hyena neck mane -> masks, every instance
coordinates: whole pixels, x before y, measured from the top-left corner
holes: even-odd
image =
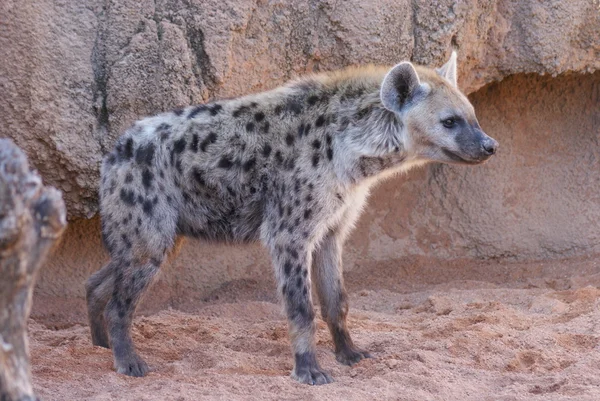
[[[405,129],[399,115],[385,108],[380,97],[381,84],[389,68],[369,65],[361,67],[350,67],[342,70],[304,78],[291,84],[294,87],[307,89],[314,96],[328,100],[328,113],[336,122],[330,126],[334,131],[332,135],[337,157],[333,161],[335,173],[342,182],[349,184],[359,184],[365,181],[377,181],[403,169],[402,165],[408,158],[405,143]]]

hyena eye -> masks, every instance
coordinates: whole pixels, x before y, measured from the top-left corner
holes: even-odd
[[[443,120],[442,119],[442,124],[447,128],[452,128],[456,125],[456,121],[457,122],[455,118],[448,118]]]

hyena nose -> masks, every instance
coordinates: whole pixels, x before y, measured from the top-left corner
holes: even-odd
[[[489,137],[485,139],[484,140],[482,144],[483,151],[489,156],[494,155],[496,152],[499,145],[497,141]]]

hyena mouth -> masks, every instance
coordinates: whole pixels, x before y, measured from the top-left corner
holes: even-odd
[[[441,148],[442,151],[446,157],[457,163],[464,164],[469,164],[473,165],[480,164],[488,160],[490,158],[488,157],[487,157],[479,159],[466,159],[462,157],[456,153],[451,151],[446,148]]]

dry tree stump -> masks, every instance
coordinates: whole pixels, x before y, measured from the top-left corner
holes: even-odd
[[[41,179],[37,173],[30,171],[26,156],[10,139],[0,139],[0,401],[36,400],[31,383],[28,344],[26,333],[28,316],[30,312],[33,288],[37,273],[47,254],[63,232],[66,225],[66,212],[61,192],[53,188],[43,186]]]

